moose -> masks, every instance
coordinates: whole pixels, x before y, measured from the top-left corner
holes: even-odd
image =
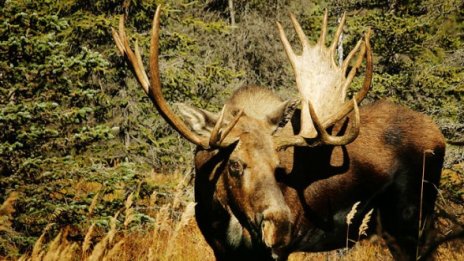
[[[379,101],[357,108],[370,88],[373,72],[372,50],[369,41],[369,30],[340,65],[336,63],[334,57],[345,19],[344,15],[329,47],[325,43],[328,15],[325,11],[321,33],[316,45],[310,44],[296,18],[290,15],[295,32],[302,46],[301,54],[294,53],[281,25],[277,23],[280,38],[295,75],[297,88],[300,96],[299,100],[283,100],[267,88],[256,86],[246,86],[236,90],[218,114],[213,112],[183,104],[179,105],[180,118],[167,103],[162,93],[158,60],[159,53],[158,46],[161,9],[158,5],[153,21],[149,61],[150,65],[150,77],[146,74],[138,45],[133,52],[125,33],[124,16],[120,18],[119,31],[113,30],[113,37],[119,50],[124,56],[140,84],[162,117],[183,137],[198,147],[193,158],[196,170],[195,183],[196,221],[206,240],[213,250],[217,260],[286,260],[291,253],[299,251],[309,252],[326,251],[346,247],[346,237],[355,238],[357,230],[347,231],[346,216],[356,202],[361,202],[351,226],[359,226],[362,218],[370,209],[374,210],[367,234],[382,233],[395,260],[415,260],[421,257],[420,249],[424,246],[433,227],[433,214],[445,151],[444,137],[429,117],[387,101]],[[366,64],[365,74],[361,90],[350,100],[346,99],[347,90],[365,58]]]

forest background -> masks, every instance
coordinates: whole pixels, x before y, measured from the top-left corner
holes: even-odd
[[[163,121],[138,85],[115,46],[111,34],[111,27],[117,27],[120,14],[127,13],[126,27],[132,40],[137,40],[147,57],[151,19],[158,4],[164,4],[161,24],[160,63],[164,94],[170,104],[185,102],[213,111],[220,110],[225,99],[237,88],[247,84],[264,85],[285,98],[295,97],[297,93],[292,72],[278,37],[275,22],[280,21],[287,29],[291,41],[295,40],[288,13],[294,13],[312,41],[318,36],[324,9],[329,11],[329,37],[331,37],[343,12],[347,12],[347,21],[344,32],[344,48],[349,51],[369,26],[373,31],[371,42],[374,52],[374,75],[372,88],[363,105],[379,99],[391,100],[431,116],[439,126],[448,142],[444,176],[441,189],[446,198],[460,205],[464,202],[463,177],[464,173],[464,3],[460,0],[334,0],[330,1],[286,0],[234,0],[234,12],[230,12],[228,0],[158,0],[0,0],[0,203],[15,195],[14,210],[0,212],[0,256],[16,257],[30,249],[47,224],[54,223],[54,232],[65,226],[74,228],[71,234],[79,240],[85,232],[84,224],[94,223],[103,229],[109,226],[109,218],[122,209],[129,195],[134,195],[135,211],[129,227],[134,230],[156,221],[150,214],[149,198],[155,193],[160,201],[170,199],[177,184],[169,181],[161,182],[155,176],[164,174],[193,176],[193,146],[184,140]],[[359,89],[363,77],[355,78],[350,94]],[[99,202],[90,215],[88,209],[96,198]],[[185,197],[191,199],[191,189],[186,186]]]

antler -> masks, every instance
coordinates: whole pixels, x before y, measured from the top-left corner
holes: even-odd
[[[302,53],[298,55],[294,53],[280,23],[277,24],[281,40],[288,58],[291,64],[295,74],[297,87],[301,96],[302,101],[300,129],[299,137],[294,137],[279,141],[282,146],[303,145],[309,146],[308,141],[312,144],[320,144],[343,145],[350,143],[356,138],[359,132],[359,112],[357,106],[364,98],[369,90],[372,78],[372,53],[369,42],[370,30],[366,33],[364,40],[359,40],[355,47],[348,55],[341,65],[337,65],[335,61],[335,53],[345,20],[345,14],[343,15],[332,44],[327,49],[325,42],[327,27],[327,11],[325,11],[321,33],[316,45],[311,46],[308,41],[300,25],[292,14],[290,15],[293,26],[302,45]],[[366,53],[366,72],[362,88],[353,99],[353,101],[345,101],[347,90],[363,60]],[[353,109],[355,110],[354,123],[344,136],[335,137],[328,134],[325,130],[350,113]],[[360,49],[359,55],[347,76],[346,73],[352,59]]]
[[[186,125],[171,109],[164,98],[161,89],[160,75],[158,62],[159,50],[159,33],[160,21],[161,5],[159,5],[154,15],[151,40],[150,45],[150,82],[144,68],[139,48],[137,42],[135,44],[135,54],[130,47],[128,39],[125,33],[124,16],[121,16],[119,24],[119,33],[112,27],[112,34],[118,49],[125,57],[128,64],[132,69],[138,81],[162,117],[182,136],[192,143],[205,149],[228,146],[229,144],[224,143],[224,139],[237,122],[243,113],[241,110],[228,125],[221,132],[223,114],[225,110],[224,106],[220,118],[213,129],[209,139],[201,137],[192,132]]]

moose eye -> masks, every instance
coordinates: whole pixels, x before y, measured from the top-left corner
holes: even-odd
[[[237,176],[238,176],[242,175],[243,171],[243,163],[242,165],[239,161],[231,160],[230,159],[229,165],[229,169],[232,175]]]

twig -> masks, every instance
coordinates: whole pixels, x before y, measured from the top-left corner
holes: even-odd
[[[233,0],[228,0],[229,9],[231,22],[231,26],[235,26],[235,11],[234,7]]]
[[[423,192],[425,176],[425,164],[426,154],[429,153],[433,155],[434,154],[433,150],[424,150],[423,155],[422,173],[421,186],[420,194],[419,218],[418,233],[417,237],[416,254],[416,261],[419,256],[419,250],[421,234],[422,223],[422,219],[423,199]]]

